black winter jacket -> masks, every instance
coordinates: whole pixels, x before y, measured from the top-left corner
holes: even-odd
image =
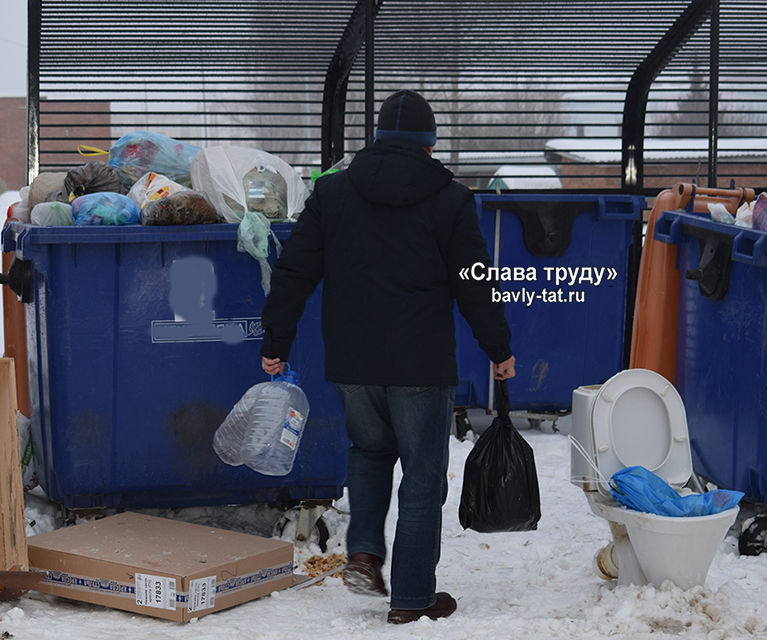
[[[265,331],[261,355],[287,360],[298,322],[307,299],[323,277],[322,328],[325,345],[325,375],[330,382],[353,384],[419,386],[454,385],[458,383],[452,301],[456,300],[481,347],[495,363],[510,358],[510,334],[501,303],[491,302],[490,283],[461,279],[458,271],[478,261],[489,265],[485,243],[480,233],[471,191],[453,180],[453,174],[421,148],[398,141],[381,141],[367,147],[358,153],[348,169],[319,179],[272,270],[271,289],[263,310],[262,323]]]

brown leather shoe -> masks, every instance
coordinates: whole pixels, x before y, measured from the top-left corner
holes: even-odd
[[[436,594],[437,598],[436,602],[430,607],[423,609],[414,610],[400,609],[390,609],[387,620],[390,623],[399,624],[412,622],[418,620],[421,616],[426,616],[434,620],[450,616],[457,608],[456,600],[449,594],[445,592],[440,592]]]
[[[343,572],[343,581],[349,590],[360,595],[387,596],[388,592],[385,586],[381,570],[382,559],[372,554],[362,552],[351,555],[348,563]]]

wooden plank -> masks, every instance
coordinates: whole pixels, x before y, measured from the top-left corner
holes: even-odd
[[[15,362],[16,387],[17,395],[17,407],[25,417],[31,417],[29,400],[25,316],[25,305],[19,301],[16,295],[8,286],[2,288],[3,312],[2,316],[4,323],[5,356],[13,358]],[[2,273],[8,273],[14,254],[13,252],[2,253]]]
[[[12,358],[0,358],[0,570],[28,569],[28,556],[25,530],[24,503],[17,423],[17,406],[14,361]]]

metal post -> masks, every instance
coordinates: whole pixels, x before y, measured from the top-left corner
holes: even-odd
[[[40,154],[39,130],[40,118],[40,49],[41,27],[41,12],[42,0],[28,0],[27,67],[27,185],[39,174]]]
[[[368,0],[366,7],[366,23],[365,46],[366,55],[365,68],[365,144],[368,145],[372,143],[374,139],[374,93],[375,89],[374,76],[375,72],[374,51],[374,33],[376,6],[376,0]]]
[[[644,149],[644,130],[648,97],[652,83],[675,54],[696,31],[711,13],[713,0],[692,0],[687,7],[634,71],[625,97],[622,127],[622,158],[621,187],[624,192],[641,193],[643,189],[644,169],[643,161]],[[637,222],[632,231],[633,237],[628,256],[627,288],[623,362],[626,369],[629,365],[635,301],[642,248],[641,222]]]
[[[366,36],[368,7],[372,10],[372,20],[380,7],[383,0],[357,0],[344,32],[337,45],[336,50],[327,70],[323,94],[322,126],[321,137],[321,165],[323,172],[344,156],[344,135],[346,102],[349,74]],[[365,81],[372,80],[372,74]]]
[[[712,13],[712,6],[715,0],[693,0],[635,70],[629,83],[624,104],[622,128],[622,190],[637,193],[641,192],[643,185],[643,167],[644,129],[648,94],[654,80],[676,53]]]
[[[712,9],[710,23],[710,59],[709,82],[709,115],[708,156],[708,188],[717,188],[718,162],[718,120],[719,68],[720,9],[720,0],[712,0]]]

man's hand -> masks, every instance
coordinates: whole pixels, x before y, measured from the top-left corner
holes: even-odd
[[[268,358],[262,357],[262,367],[265,372],[270,375],[275,375],[283,373],[285,368],[285,363],[278,358],[274,358],[270,359]]]
[[[515,357],[511,356],[510,358],[500,363],[494,363],[493,366],[495,379],[500,380],[504,380],[516,376],[515,367]]]

